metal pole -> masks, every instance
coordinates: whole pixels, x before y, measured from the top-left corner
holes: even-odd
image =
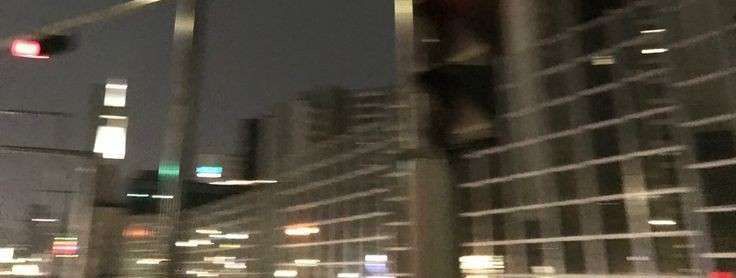
[[[197,0],[178,0],[176,4],[175,18],[172,41],[170,72],[170,86],[171,94],[159,167],[160,194],[174,196],[174,199],[162,199],[160,205],[160,227],[159,232],[161,248],[167,251],[166,257],[171,261],[167,270],[169,278],[176,276],[174,240],[176,240],[176,229],[181,205],[182,185],[192,168],[192,156],[194,144],[194,135],[196,131],[197,92],[193,87],[194,74],[196,70],[195,55],[195,20]]]

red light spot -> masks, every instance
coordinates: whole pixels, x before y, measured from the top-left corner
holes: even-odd
[[[78,243],[77,241],[54,241],[52,247],[52,254],[56,256],[61,255],[78,255],[79,248]]]
[[[709,278],[735,278],[734,274],[731,272],[712,272],[709,274]]]
[[[49,56],[40,55],[42,50],[40,42],[35,40],[15,39],[11,44],[10,50],[12,55],[18,57],[30,58],[43,59],[48,59]]]

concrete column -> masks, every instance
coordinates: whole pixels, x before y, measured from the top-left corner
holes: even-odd
[[[160,204],[161,213],[160,222],[160,241],[168,252],[168,259],[174,260],[175,250],[173,244],[177,237],[176,235],[181,198],[181,185],[185,178],[191,175],[193,168],[193,152],[196,129],[197,94],[195,82],[196,63],[195,42],[195,12],[197,5],[197,0],[177,0],[174,22],[170,63],[170,99],[159,165],[160,194],[173,195],[174,199],[163,199]],[[168,270],[168,276],[176,276],[176,264],[170,262]]]
[[[519,0],[508,0],[504,12],[504,21],[509,23],[505,32],[508,43],[506,46],[510,61],[511,79],[516,86],[507,93],[508,104],[511,111],[535,106],[547,100],[538,78],[534,78],[534,73],[541,69],[539,50],[532,47],[539,38],[537,27],[540,23],[536,17],[537,3],[533,1]],[[515,142],[544,135],[549,133],[548,120],[543,110],[519,117],[509,119],[509,127],[508,132],[511,142]],[[503,186],[515,185],[512,190],[531,186],[531,192],[527,190],[516,195],[528,201],[523,203],[545,203],[557,201],[557,195],[549,193],[555,191],[553,175],[539,176],[512,182]],[[514,152],[518,157],[513,157],[517,167],[513,167],[512,173],[549,168],[553,165],[549,145],[542,143],[518,149]],[[539,237],[555,237],[560,236],[559,210],[555,209],[534,210],[525,218],[518,218],[513,221],[523,224],[526,220],[538,221],[540,229]],[[559,272],[564,272],[564,263],[562,249],[560,244],[542,244],[543,265],[553,267]],[[522,225],[513,232],[526,235],[525,226]],[[518,268],[513,271],[524,272],[530,272],[528,268],[524,270]],[[516,218],[522,215],[517,213],[510,216]],[[513,251],[519,247],[510,247]],[[550,218],[556,221],[545,221]],[[517,250],[511,254],[521,251]]]
[[[415,161],[416,176],[413,182],[412,202],[415,225],[414,237],[415,249],[415,266],[414,273],[415,277],[432,278],[460,278],[458,263],[458,247],[455,238],[455,221],[456,213],[453,200],[454,190],[450,181],[449,168],[445,159],[420,158]]]

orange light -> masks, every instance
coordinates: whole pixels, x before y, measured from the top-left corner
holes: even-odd
[[[123,232],[123,236],[127,237],[128,238],[144,238],[149,237],[153,235],[153,232],[149,229],[145,227],[127,227]]]

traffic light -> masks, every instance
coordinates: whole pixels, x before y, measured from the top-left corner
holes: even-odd
[[[11,55],[16,57],[40,59],[49,59],[52,55],[61,53],[70,49],[71,47],[71,37],[64,35],[49,35],[36,39],[16,39],[11,42],[10,49]]]

